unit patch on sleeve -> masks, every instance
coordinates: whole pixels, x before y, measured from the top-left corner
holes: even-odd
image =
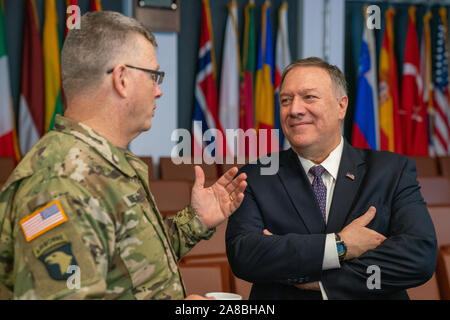
[[[55,280],[66,280],[73,274],[69,272],[69,266],[79,266],[72,252],[71,243],[67,243],[45,254],[42,254],[37,258],[43,262],[51,278]]]
[[[26,241],[29,242],[38,237],[46,232],[67,221],[67,217],[62,208],[59,202],[57,200],[52,202],[28,216],[19,221],[25,237]]]

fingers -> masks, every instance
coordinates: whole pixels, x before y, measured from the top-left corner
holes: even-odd
[[[228,193],[231,201],[231,209],[233,212],[239,207],[242,202],[244,198],[244,191],[247,186],[246,180],[247,176],[245,173],[241,173],[240,175],[233,179],[238,171],[237,167],[233,167],[226,172],[217,182],[219,184],[223,186]]]
[[[194,187],[199,187],[203,188],[205,181],[205,175],[203,170],[200,166],[196,166],[194,167],[195,173],[195,178]]]
[[[360,217],[354,220],[353,223],[360,225],[358,226],[363,226],[363,227],[370,223],[374,217],[376,212],[376,208],[372,206],[371,206],[365,214],[364,214]]]
[[[367,230],[370,230],[374,237],[376,241],[380,242],[378,243],[380,244],[387,239],[384,235],[377,232],[373,230],[369,229]]]
[[[232,181],[234,177],[237,173],[238,172],[238,168],[237,167],[233,167],[226,172],[215,182],[225,187]]]
[[[232,180],[226,185],[224,186],[226,191],[230,193],[232,192],[240,186],[241,182],[246,180],[247,177],[245,173],[241,173],[241,174]]]
[[[263,231],[264,236],[265,235],[272,236],[273,235],[269,230],[265,229]]]
[[[245,181],[246,176],[245,174],[241,174],[240,176],[233,180],[233,183],[231,183],[225,188],[228,193],[233,197],[234,197],[240,193],[243,193],[247,185],[246,179]]]
[[[230,206],[232,213],[240,206],[244,198],[244,193],[242,192],[238,193],[234,193],[230,194],[231,205]],[[246,186],[246,183],[245,184]],[[245,190],[245,187],[244,188]],[[232,199],[234,200],[231,200]]]

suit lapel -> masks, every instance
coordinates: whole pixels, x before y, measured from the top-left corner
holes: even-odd
[[[366,167],[360,153],[354,148],[344,141],[344,147],[336,182],[335,186],[326,229],[326,233],[339,232],[343,227],[346,219],[352,206],[355,197],[359,189],[360,184],[364,177],[366,171]]]
[[[322,233],[325,229],[325,225],[311,185],[295,152],[291,148],[287,151],[280,153],[280,167],[278,173],[278,175],[297,212],[310,233]]]

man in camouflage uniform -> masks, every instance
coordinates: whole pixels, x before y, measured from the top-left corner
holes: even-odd
[[[191,204],[172,218],[163,221],[149,188],[147,165],[126,149],[130,141],[144,130],[149,130],[157,99],[162,93],[159,87],[161,77],[154,49],[156,45],[153,35],[135,20],[112,12],[94,12],[82,17],[80,30],[71,30],[64,46],[62,63],[63,83],[68,105],[65,115],[56,118],[54,131],[50,132],[37,143],[18,166],[2,189],[0,195],[0,299],[85,299],[92,298],[115,299],[185,299],[185,290],[176,262],[199,241],[210,237],[218,224],[224,221],[242,202],[246,175],[241,175],[232,180],[238,168],[231,169],[210,188],[203,188],[205,177],[200,167],[195,167],[196,179],[192,192]]]

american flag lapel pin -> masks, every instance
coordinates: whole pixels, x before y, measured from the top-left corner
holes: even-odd
[[[354,181],[355,177],[355,175],[351,173],[348,172],[346,175],[346,177],[347,177],[353,181]]]

